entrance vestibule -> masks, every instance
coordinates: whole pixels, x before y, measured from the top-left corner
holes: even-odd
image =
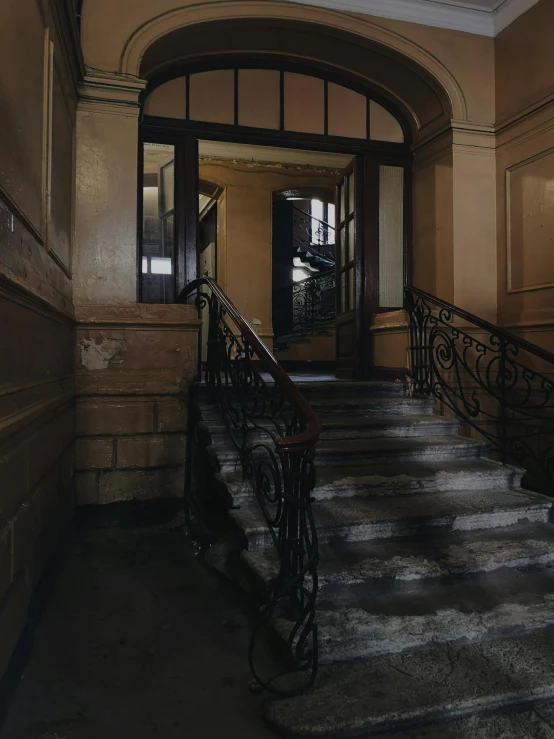
[[[398,113],[355,80],[342,79],[297,64],[275,69],[268,60],[221,62],[218,68],[191,65],[153,82],[144,95],[141,129],[141,175],[143,188],[139,300],[146,302],[173,302],[186,283],[199,275],[212,274],[270,348],[291,354],[285,327],[291,317],[280,313],[272,297],[280,287],[295,295],[283,303],[290,314],[299,303],[308,303],[311,314],[323,304],[328,318],[326,329],[289,359],[308,360],[327,355],[341,377],[366,377],[371,369],[369,328],[376,313],[401,307],[407,264],[411,151],[407,143],[408,132]],[[290,259],[290,276],[279,282],[279,219],[296,219],[290,230],[291,238],[303,228],[308,242]],[[204,244],[208,213],[215,224],[214,239]],[[310,188],[326,192],[324,198],[307,196]],[[287,214],[290,202],[299,199],[305,208],[296,207]],[[327,266],[325,278],[314,276]]]

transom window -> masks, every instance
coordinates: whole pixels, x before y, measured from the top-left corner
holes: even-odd
[[[360,140],[369,140],[403,144],[405,140],[401,125],[393,114],[366,94],[315,76],[280,70],[279,69],[220,69],[195,72],[176,77],[157,86],[149,93],[144,103],[143,113],[148,116],[268,130],[300,133]]]

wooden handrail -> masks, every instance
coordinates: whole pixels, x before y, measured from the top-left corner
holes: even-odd
[[[203,277],[190,282],[181,292],[177,298],[177,302],[185,302],[188,297],[202,286],[208,286],[212,292],[243,335],[249,342],[261,363],[262,367],[269,373],[284,395],[305,422],[306,426],[304,431],[298,435],[283,437],[277,440],[276,445],[279,452],[288,453],[301,452],[314,448],[321,432],[321,424],[318,418],[306,400],[292,380],[283,370],[272,353],[268,349],[238,310],[223,291],[216,281],[211,278]]]
[[[554,353],[549,352],[536,345],[477,316],[435,296],[418,288],[411,286],[407,286],[405,290],[425,299],[461,318],[477,326],[515,346],[549,363],[554,364]]]

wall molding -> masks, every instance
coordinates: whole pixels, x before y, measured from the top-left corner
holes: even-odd
[[[512,282],[512,244],[511,221],[511,176],[513,172],[523,168],[554,154],[554,147],[551,147],[532,156],[513,164],[506,169],[505,176],[506,225],[506,259],[507,273],[506,277],[507,281],[506,290],[508,294],[513,294],[537,291],[554,287],[554,282],[542,283],[531,285],[525,285],[521,287],[513,287]]]
[[[139,95],[146,86],[147,82],[131,75],[95,71],[88,69],[79,86],[78,110],[109,114],[120,115],[138,118],[140,112]]]
[[[295,2],[349,12],[360,13],[375,16],[491,37],[495,37],[521,15],[538,2],[538,0],[505,0],[496,4],[495,8],[478,7],[470,3],[451,2],[447,0],[377,0],[293,0]]]
[[[11,279],[6,275],[0,272],[0,297],[4,298],[49,319],[59,323],[73,325],[75,320],[72,314],[64,311],[51,303],[44,298],[38,295],[20,283]]]

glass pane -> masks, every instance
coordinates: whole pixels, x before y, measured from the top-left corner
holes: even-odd
[[[345,184],[338,185],[338,207],[339,211],[338,214],[338,218],[339,222],[343,222],[345,218]]]
[[[403,167],[385,166],[380,166],[379,171],[379,306],[385,308],[400,308],[403,304],[403,292],[405,275],[404,262],[404,171]]]
[[[355,273],[354,266],[348,270],[348,310],[353,310],[354,308],[355,289],[354,278]]]
[[[348,262],[354,261],[355,237],[355,220],[353,217],[348,224],[348,257],[347,255]]]
[[[144,159],[142,196],[143,216],[141,274],[142,301],[152,303],[169,303],[174,301],[175,243],[174,192],[174,145],[144,143],[143,147]]]
[[[340,313],[344,313],[346,309],[346,275],[343,271],[340,276],[340,298],[339,303],[340,309]]]
[[[340,250],[339,251],[339,266],[344,266],[345,262],[345,228],[344,226],[340,228],[339,233]]]
[[[348,213],[349,215],[354,212],[355,204],[355,182],[354,173],[352,172],[348,177]]]

